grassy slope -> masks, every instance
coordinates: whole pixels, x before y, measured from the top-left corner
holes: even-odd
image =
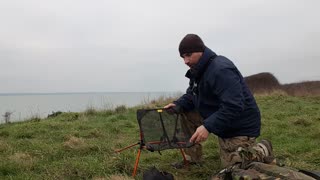
[[[137,151],[137,146],[118,154],[114,153],[114,149],[122,148],[131,144],[138,142],[139,136],[138,126],[135,115],[137,107],[117,112],[113,111],[78,113],[67,113],[45,120],[0,125],[0,179],[109,179],[111,175],[115,180],[121,176],[130,176],[132,171]],[[305,169],[320,169],[320,97],[311,98],[279,96],[256,97],[262,113],[262,137],[272,140],[276,156],[290,166]],[[212,135],[204,144],[204,154],[205,164],[201,167],[192,167],[191,169],[177,170],[171,168],[170,163],[182,159],[178,150],[171,150],[163,151],[161,156],[156,152],[143,151],[141,157],[137,179],[141,179],[143,171],[154,165],[159,169],[173,173],[177,179],[206,179],[209,175],[218,170],[220,164],[216,137]]]

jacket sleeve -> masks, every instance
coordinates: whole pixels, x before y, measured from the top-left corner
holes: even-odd
[[[212,90],[218,97],[221,103],[218,110],[214,113],[204,120],[204,125],[206,129],[210,132],[222,137],[226,130],[230,130],[230,124],[237,120],[239,116],[240,112],[244,111],[244,98],[239,74],[238,74],[237,70],[233,69],[222,69],[214,75],[211,75],[213,80],[209,82]]]
[[[190,79],[189,86],[187,89],[185,94],[180,97],[180,98],[173,102],[175,104],[181,107],[185,111],[190,111],[194,109],[194,102],[193,89],[192,91],[193,85],[193,81],[191,80]]]

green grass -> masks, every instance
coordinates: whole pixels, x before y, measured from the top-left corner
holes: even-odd
[[[115,110],[97,111],[91,109],[82,113],[64,113],[52,118],[0,125],[0,179],[124,179],[129,179],[132,172],[138,148],[137,146],[116,154],[114,151],[135,143],[139,141],[139,131],[135,113],[137,108],[127,108],[123,106]],[[273,144],[275,155],[287,165],[296,168],[315,170],[320,170],[320,97],[294,97],[278,95],[274,96],[258,96],[257,100],[262,114],[262,123],[261,138],[266,138],[271,140]],[[136,179],[141,179],[143,171],[154,165],[161,170],[171,172],[178,179],[204,179],[219,170],[220,165],[217,139],[213,134],[204,144],[204,164],[201,168],[193,166],[189,169],[176,170],[171,168],[170,163],[181,160],[181,156],[179,150],[171,150],[161,151],[162,156],[157,152],[142,151],[141,158]]]

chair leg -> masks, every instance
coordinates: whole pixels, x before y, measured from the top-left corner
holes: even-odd
[[[137,170],[139,162],[141,151],[141,150],[139,147],[138,152],[135,163],[134,169],[132,175],[134,177],[135,177]]]
[[[186,158],[184,150],[181,148],[179,148],[184,160],[184,163],[187,167],[189,164],[189,162]]]
[[[137,145],[139,145],[139,143],[140,142],[136,143],[121,149],[116,150],[114,151],[118,153],[122,152],[122,151]]]

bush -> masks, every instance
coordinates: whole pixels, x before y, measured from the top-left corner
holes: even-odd
[[[97,113],[97,110],[93,108],[95,107],[90,106],[91,107],[87,107],[86,111],[84,113],[87,115],[93,115]]]
[[[126,111],[127,109],[128,108],[124,105],[119,105],[121,106],[117,106],[115,109],[115,112],[118,113],[122,113]]]

